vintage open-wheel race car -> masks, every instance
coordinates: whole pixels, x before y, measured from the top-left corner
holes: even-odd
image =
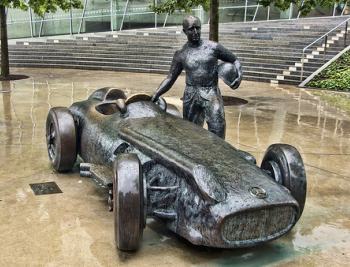
[[[92,93],[87,100],[74,103],[68,108],[62,107],[51,108],[48,114],[46,125],[47,151],[53,167],[58,172],[70,171],[77,160],[77,154],[81,158],[80,171],[81,176],[91,177],[101,186],[107,188],[109,209],[114,212],[116,246],[122,250],[134,250],[138,248],[146,222],[146,217],[150,216],[161,220],[171,230],[196,245],[225,248],[246,247],[253,246],[279,237],[290,231],[302,214],[306,196],[306,177],[303,162],[299,153],[294,147],[286,144],[273,144],[267,150],[259,168],[256,164],[255,158],[247,152],[236,149],[224,140],[196,125],[183,119],[174,106],[168,104],[161,98],[157,103],[153,103],[150,96],[142,94],[126,97],[123,91],[113,88],[101,88]]]

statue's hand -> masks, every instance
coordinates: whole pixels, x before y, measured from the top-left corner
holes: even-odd
[[[159,98],[159,97],[156,93],[152,96],[151,100],[153,103],[157,102]]]
[[[237,78],[231,83],[230,87],[233,89],[237,89],[239,87],[242,80],[242,73],[239,73]]]

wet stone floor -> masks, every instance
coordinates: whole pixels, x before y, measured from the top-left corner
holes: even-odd
[[[126,90],[127,94],[142,92],[152,93],[165,75],[48,69],[14,69],[12,73],[29,75],[28,79],[1,83],[0,94],[0,266],[219,266],[347,266],[350,262],[350,120],[349,116],[327,105],[304,90],[289,86],[272,86],[268,84],[245,82],[234,92],[221,83],[222,93],[226,99],[227,141],[237,148],[250,152],[256,156],[259,164],[266,149],[271,143],[287,143],[293,145],[301,152],[306,168],[308,188],[306,205],[302,217],[290,233],[279,239],[257,247],[246,249],[214,249],[194,246],[173,234],[160,223],[151,219],[147,221],[140,250],[135,253],[117,252],[114,244],[113,213],[108,212],[105,194],[88,178],[79,177],[78,171],[60,175],[51,169],[48,159],[44,135],[46,116],[50,106],[68,106],[73,102],[85,99],[95,89],[107,86],[117,87]],[[181,97],[185,80],[181,77],[166,95],[165,99],[181,108]],[[63,193],[36,195],[29,184],[55,182]]]

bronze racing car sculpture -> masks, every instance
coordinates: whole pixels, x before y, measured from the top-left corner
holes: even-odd
[[[116,246],[122,250],[134,250],[138,248],[146,222],[146,217],[150,216],[162,220],[169,229],[196,245],[225,248],[249,247],[278,238],[291,230],[302,214],[306,196],[306,178],[303,162],[299,153],[294,147],[284,144],[274,144],[268,148],[262,161],[261,168],[256,165],[255,158],[248,153],[238,150],[222,139],[193,123],[183,120],[174,106],[168,105],[161,97],[157,104],[153,103],[150,96],[141,94],[126,98],[123,91],[113,88],[103,88],[93,92],[87,100],[74,103],[68,108],[62,107],[51,108],[47,116],[46,131],[48,154],[53,167],[58,172],[71,171],[79,156],[83,162],[80,165],[80,175],[94,178],[100,186],[107,188],[109,208],[114,212]]]

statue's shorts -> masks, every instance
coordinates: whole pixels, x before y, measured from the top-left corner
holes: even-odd
[[[226,127],[224,109],[223,101],[218,87],[209,87],[191,86],[187,85],[184,92],[183,101],[183,116],[184,118],[201,126],[203,126],[205,120],[207,123],[209,131],[214,133],[220,137],[225,139],[225,131]]]

